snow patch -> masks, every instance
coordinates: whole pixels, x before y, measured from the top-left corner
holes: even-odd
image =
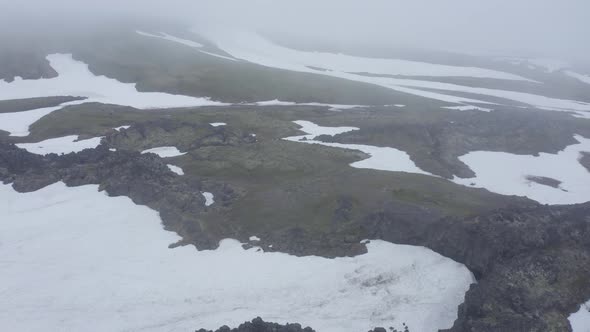
[[[179,175],[184,175],[184,172],[182,168],[171,164],[168,164],[167,167],[173,172]]]
[[[179,38],[160,31],[160,35],[154,34],[149,33],[137,30],[136,33],[143,36],[162,39],[185,45],[191,47],[195,48],[199,48],[203,47],[203,45],[197,42],[190,40]]]
[[[53,54],[46,57],[51,66],[58,74],[56,78],[31,80],[16,80],[10,83],[0,81],[0,100],[58,96],[76,96],[89,97],[84,102],[95,102],[128,106],[142,109],[199,106],[224,105],[209,99],[155,92],[138,92],[134,83],[122,83],[114,79],[95,75],[88,69],[88,65],[73,59],[71,54]]]
[[[590,301],[582,305],[579,311],[570,315],[568,319],[570,323],[573,332],[590,332]]]
[[[171,41],[177,43],[194,48],[197,48],[199,52],[208,55],[227,60],[233,61],[237,61],[236,59],[214,53],[205,51],[198,49],[203,47],[203,45],[199,43],[189,40],[180,38],[170,35],[166,33],[160,32],[160,35],[153,34],[137,30],[136,33],[143,36],[162,39],[163,40]]]
[[[249,239],[249,241],[258,242],[262,240],[259,237],[255,236],[250,236]]]
[[[313,102],[303,103],[292,102],[275,99],[276,100],[262,101],[244,105],[267,106],[308,106],[329,107],[332,109],[338,110],[355,109],[353,108],[368,107],[361,105],[353,105],[333,104],[329,104]]]
[[[128,125],[123,125],[125,126],[122,126],[114,128],[113,129],[117,131],[125,130],[130,128],[132,126]]]
[[[93,149],[99,146],[103,137],[97,137],[83,140],[79,140],[79,135],[73,135],[62,137],[49,139],[35,143],[20,143],[15,145],[35,154],[44,155],[52,153],[61,154],[66,154],[74,152],[79,152],[85,149]]]
[[[398,59],[376,58],[368,58],[339,54],[320,52],[306,52],[280,46],[269,41],[257,34],[244,31],[236,32],[231,32],[214,29],[216,30],[205,31],[208,39],[214,42],[222,49],[234,57],[271,67],[288,67],[292,70],[310,72],[323,72],[328,73],[332,71],[344,73],[366,73],[387,75],[457,77],[472,77],[530,81],[523,77],[505,72],[473,67],[452,66]],[[316,70],[312,68],[321,68],[324,70]]]
[[[210,123],[210,125],[214,127],[225,126],[228,124],[223,122],[222,122],[219,122],[215,123]]]
[[[478,151],[469,153],[458,158],[476,173],[476,177],[465,179],[455,177],[453,181],[459,184],[484,188],[490,191],[506,195],[514,195],[525,196],[544,204],[574,204],[590,201],[590,173],[579,163],[580,151],[590,151],[590,139],[576,135],[575,139],[580,143],[569,146],[556,154],[542,153],[538,156],[528,155],[519,155],[502,152]],[[540,184],[529,180],[530,176],[551,178],[562,182],[558,188]]]
[[[442,107],[442,108],[454,110],[465,111],[476,110],[478,111],[489,112],[493,111],[490,109],[481,107],[470,105],[463,105],[461,106],[452,106]]]
[[[171,147],[165,146],[167,147],[158,147],[142,151],[141,154],[152,153],[156,154],[159,156],[163,158],[175,157],[184,155],[187,153],[185,152],[180,152],[177,147]]]
[[[214,196],[212,193],[208,192],[202,192],[202,195],[205,199],[205,206],[209,206],[213,205],[215,201],[214,200]]]
[[[323,127],[308,121],[293,121],[301,127],[301,131],[307,133],[307,135],[298,136],[283,138],[286,140],[303,143],[312,144],[317,144],[326,146],[360,151],[370,155],[369,158],[353,163],[350,166],[355,168],[414,173],[434,176],[431,173],[424,171],[415,165],[406,152],[393,148],[354,144],[330,143],[314,140],[321,135],[329,135],[331,136],[360,129],[353,127]]]
[[[533,94],[511,91],[472,87],[447,83],[387,77],[371,77],[354,73],[369,73],[387,75],[440,76],[457,76],[514,80],[529,80],[522,77],[498,71],[469,67],[458,67],[392,59],[380,59],[355,57],[341,54],[335,54],[299,51],[276,45],[255,34],[249,33],[231,33],[214,31],[209,33],[209,39],[217,43],[220,48],[237,58],[265,66],[287,70],[312,73],[372,84],[402,92],[428,98],[457,104],[486,103],[485,101],[450,95],[438,92],[426,91],[422,89],[433,89],[468,93],[507,99],[524,103],[543,109],[556,111],[577,112],[585,117],[590,110],[590,104],[572,100],[557,99]],[[322,68],[328,70],[318,70],[313,68]]]
[[[590,84],[590,76],[581,74],[569,70],[567,70],[563,72],[569,76],[575,78],[584,83]]]
[[[22,137],[30,135],[29,127],[40,119],[49,114],[62,108],[67,105],[80,104],[80,100],[75,102],[65,103],[55,107],[41,108],[28,111],[8,113],[0,113],[0,129],[9,132],[11,137],[12,136]],[[11,98],[2,98],[2,88],[1,90],[2,81],[0,81],[0,100],[9,99]]]
[[[451,327],[457,316],[457,309],[472,281],[470,272],[462,265],[425,248],[372,241],[367,245],[368,253],[359,256],[331,259],[316,257],[298,257],[280,253],[268,253],[257,249],[245,250],[237,240],[222,240],[217,250],[197,251],[191,245],[168,249],[169,244],[178,242],[180,237],[163,229],[158,213],[146,207],[135,205],[128,197],[110,197],[97,191],[98,186],[92,185],[68,188],[61,182],[32,193],[20,194],[7,185],[0,185],[0,235],[2,254],[0,280],[2,295],[0,299],[0,324],[6,331],[186,331],[201,328],[214,329],[224,324],[237,325],[256,316],[281,323],[296,321],[324,332],[350,332],[365,331],[375,326],[401,326],[404,321],[414,331],[432,332]]]

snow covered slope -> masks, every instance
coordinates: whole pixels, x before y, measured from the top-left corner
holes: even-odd
[[[523,92],[477,87],[426,80],[390,77],[395,75],[441,77],[464,77],[519,81],[532,81],[520,76],[482,68],[450,66],[403,60],[393,59],[380,59],[356,57],[340,54],[301,51],[287,48],[273,43],[254,33],[218,31],[206,31],[205,36],[226,52],[237,58],[269,67],[301,72],[307,72],[377,85],[398,91],[432,99],[459,104],[486,103],[486,101],[460,96],[460,92],[510,100],[531,105],[546,110],[576,112],[579,116],[590,117],[590,104],[573,100],[555,98]],[[373,76],[363,75],[367,73]]]
[[[0,185],[0,206],[3,216],[0,220],[0,294],[0,324],[6,331],[190,331],[197,327],[214,328],[224,324],[237,324],[256,316],[283,323],[296,321],[324,332],[352,332],[365,331],[377,325],[401,327],[404,321],[414,331],[432,332],[451,326],[457,315],[457,308],[472,280],[471,274],[464,266],[424,248],[373,241],[368,245],[368,253],[352,258],[297,257],[279,253],[266,253],[258,248],[246,250],[235,240],[223,240],[216,251],[198,251],[192,246],[169,249],[168,245],[179,240],[177,235],[163,230],[158,213],[148,208],[136,205],[126,197],[109,198],[93,185],[69,188],[61,182],[32,193],[20,194],[7,185]]]

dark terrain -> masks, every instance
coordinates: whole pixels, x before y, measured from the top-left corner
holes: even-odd
[[[262,234],[264,248],[300,255],[318,254],[329,257],[359,254],[366,250],[359,242],[362,238],[381,239],[397,243],[425,246],[466,265],[476,276],[478,283],[472,286],[459,310],[459,317],[451,331],[565,331],[569,328],[567,316],[590,296],[590,204],[567,206],[543,206],[527,200],[510,198],[448,183],[453,195],[465,195],[473,202],[451,199],[464,205],[452,209],[440,200],[447,196],[430,191],[431,198],[423,197],[415,191],[420,182],[441,182],[434,188],[442,188],[444,181],[427,176],[354,170],[346,164],[363,157],[350,151],[300,144],[273,139],[271,130],[253,139],[248,131],[229,126],[216,128],[193,121],[170,121],[165,117],[160,120],[146,120],[120,132],[110,131],[99,148],[74,154],[37,156],[8,143],[0,144],[0,180],[13,184],[18,191],[33,191],[59,180],[69,185],[97,184],[111,196],[128,195],[135,203],[146,205],[160,211],[165,227],[182,235],[182,244],[193,243],[199,248],[215,248],[220,239],[230,236],[245,242],[251,233]],[[329,196],[311,212],[320,218],[308,220],[301,215],[291,220],[307,220],[304,224],[289,221],[281,225],[268,223],[279,216],[259,213],[269,199],[293,204],[280,209],[278,213],[310,213],[306,197],[313,192]],[[142,155],[137,150],[161,145],[172,142],[190,154],[174,159],[189,173],[183,178],[171,172],[162,158],[149,154]],[[378,205],[362,200],[363,186],[385,188],[397,178],[399,182],[391,188],[393,195],[376,199],[382,200]],[[338,163],[330,164],[331,178],[336,172],[346,172],[349,186],[340,189],[336,182],[328,183],[317,170],[327,167],[326,162],[334,158]],[[203,197],[194,189],[214,192],[220,203],[206,208]],[[282,158],[306,154],[305,164],[293,164],[295,158],[284,162],[291,167],[283,170]],[[215,159],[231,160],[231,169],[224,162],[215,167]],[[268,187],[261,181],[263,172],[273,184]],[[267,165],[256,156],[273,156]],[[249,155],[247,151],[253,148],[266,152]],[[297,181],[277,182],[279,178],[293,178]],[[113,113],[100,111],[94,115],[105,114],[107,120]],[[321,167],[312,166],[311,173],[304,170],[319,162]],[[32,133],[38,135],[42,120]],[[191,112],[178,114],[180,118],[190,116]],[[131,111],[121,113],[122,117],[133,115]],[[215,158],[216,150],[227,151]],[[47,120],[67,111],[51,114]],[[407,188],[403,187],[404,179],[410,181]],[[313,158],[316,151],[324,158]],[[108,147],[116,147],[119,151],[111,152]],[[330,191],[317,187],[319,182]],[[239,155],[237,146],[247,155]],[[244,203],[252,213],[249,218]],[[280,157],[285,148],[290,151]],[[242,215],[239,221],[232,216]],[[207,158],[200,157],[207,150]],[[267,115],[261,110],[260,118]],[[218,112],[214,117],[223,119]],[[298,191],[307,193],[301,197]]]
[[[328,257],[354,256],[367,251],[360,241],[367,238],[427,247],[468,267],[476,278],[458,311],[458,318],[449,332],[571,331],[567,318],[590,298],[590,203],[564,206],[545,206],[523,197],[505,196],[452,183],[446,179],[475,175],[458,157],[475,150],[500,151],[518,154],[555,153],[576,142],[574,135],[590,136],[590,121],[559,112],[520,108],[518,103],[487,97],[504,105],[487,105],[493,112],[448,110],[450,104],[396,92],[382,87],[323,76],[272,69],[243,61],[225,61],[164,41],[138,36],[131,30],[113,24],[107,33],[70,32],[14,41],[11,33],[0,31],[0,78],[10,82],[18,76],[28,79],[49,78],[57,75],[44,57],[52,52],[73,53],[74,58],[88,63],[93,73],[137,84],[138,90],[176,93],[236,103],[281,99],[285,101],[369,105],[341,112],[314,106],[261,107],[244,105],[161,110],[140,110],[129,107],[91,103],[69,106],[34,122],[27,137],[11,137],[0,131],[0,182],[11,183],[18,192],[31,192],[61,180],[71,187],[95,183],[110,196],[128,196],[136,203],[159,211],[165,228],[179,234],[182,240],[169,246],[194,245],[200,249],[215,249],[223,238],[234,238],[249,246],[249,237],[256,233],[262,240],[255,244],[268,251]],[[470,56],[395,53],[401,58],[506,70],[546,82],[542,84],[450,77],[436,81],[543,94],[566,99],[590,100],[588,87],[571,79]],[[351,168],[349,164],[369,157],[357,151],[284,141],[285,137],[301,134],[294,120],[308,120],[323,126],[353,126],[361,129],[335,136],[318,137],[322,141],[393,147],[407,152],[418,167],[439,177]],[[104,136],[100,147],[63,155],[35,155],[13,145],[76,134],[83,138]],[[0,113],[19,112],[81,99],[73,96],[0,101]],[[224,326],[215,332],[313,332],[296,324],[280,325],[256,319],[233,329]],[[161,146],[175,146],[186,155],[165,159],[140,151]],[[528,180],[552,187],[560,187],[557,179],[531,176]],[[206,206],[201,191],[213,192],[216,204]],[[191,36],[208,50],[227,55],[197,36]],[[590,151],[583,153],[578,161],[590,171]],[[169,170],[168,163],[181,167],[186,175],[180,176]],[[389,51],[375,51],[372,56],[393,56]],[[212,127],[211,122],[225,122],[228,126]],[[117,131],[112,128],[126,125],[131,127]],[[384,105],[405,104],[403,108]],[[96,45],[105,45],[98,53]]]

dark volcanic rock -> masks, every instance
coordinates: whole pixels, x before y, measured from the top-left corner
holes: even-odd
[[[302,328],[301,324],[287,324],[283,325],[274,323],[265,322],[259,317],[252,320],[252,322],[246,322],[242,324],[237,328],[232,329],[227,326],[223,326],[214,332],[315,332],[316,331],[309,327]],[[213,332],[210,330],[200,329],[195,332]]]

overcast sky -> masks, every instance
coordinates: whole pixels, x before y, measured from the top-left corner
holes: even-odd
[[[16,1],[0,0],[0,11],[27,24],[41,16],[66,17],[137,17],[174,19],[197,25],[232,27],[244,29],[257,29],[317,40],[327,40],[339,42],[397,45],[448,50],[573,58],[585,58],[590,52],[589,34],[590,30],[590,0],[353,0],[134,0],[109,0],[93,1],[71,0],[20,0]]]

